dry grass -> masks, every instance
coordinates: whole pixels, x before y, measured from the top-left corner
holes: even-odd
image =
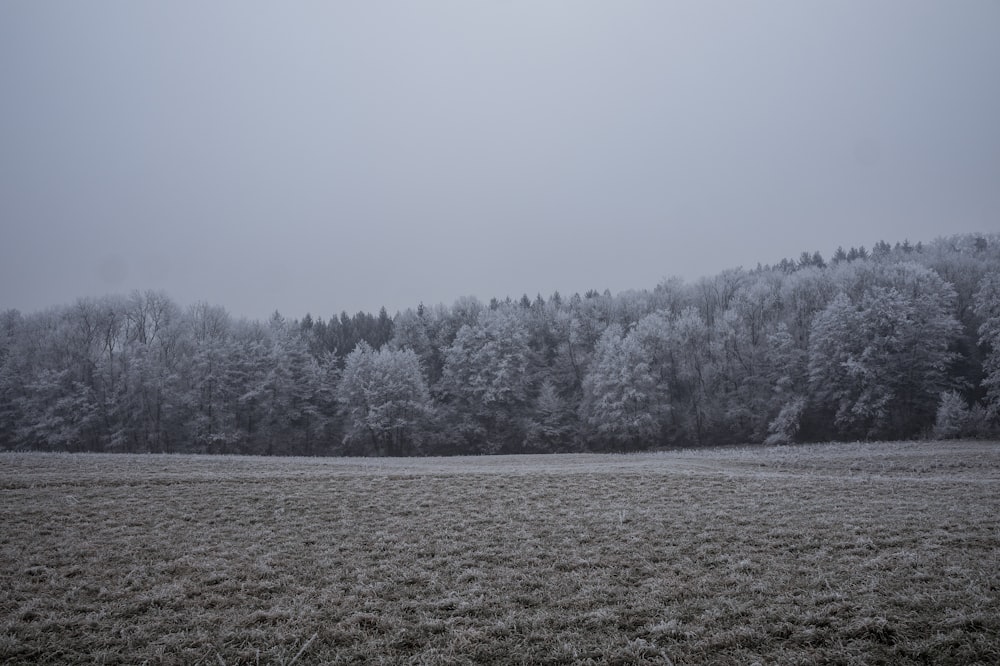
[[[399,460],[335,460],[23,454],[0,454],[0,659],[6,663],[376,663],[857,663],[1000,663],[1000,443],[899,443],[708,451],[619,456],[556,456]]]

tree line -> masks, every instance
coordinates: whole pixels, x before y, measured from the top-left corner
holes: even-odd
[[[0,314],[0,448],[64,451],[179,452],[285,455],[441,455],[467,453],[597,451],[751,443],[996,435],[1000,418],[1000,235],[964,235],[922,244],[880,242],[871,248],[838,249],[827,263],[817,251],[750,270],[734,269],[689,284],[674,278],[647,290],[493,299],[486,304],[468,296],[449,306],[418,306],[390,316],[385,312],[289,320],[276,313],[266,322],[233,319],[223,307],[202,303],[183,309],[160,291],[91,299],[26,315],[12,309]]]

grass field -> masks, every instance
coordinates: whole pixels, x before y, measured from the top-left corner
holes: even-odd
[[[648,454],[374,460],[19,454],[0,454],[0,659],[3,663],[298,664],[327,663],[704,663],[737,664],[1000,663],[1000,443],[919,442],[721,450]]]

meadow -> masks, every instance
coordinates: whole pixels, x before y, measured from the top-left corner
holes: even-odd
[[[804,664],[1000,664],[1000,442],[897,442],[684,451],[621,455],[560,455],[403,459],[333,459],[21,453],[0,453],[0,663],[103,664],[525,663]]]

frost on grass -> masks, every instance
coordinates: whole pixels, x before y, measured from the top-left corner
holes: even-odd
[[[438,459],[338,460],[15,454],[0,455],[0,609],[0,661],[12,663],[342,663],[380,660],[385,663],[559,662],[564,663],[998,663],[1000,659],[1000,540],[1000,444],[951,442],[756,448],[616,456],[588,455]]]

